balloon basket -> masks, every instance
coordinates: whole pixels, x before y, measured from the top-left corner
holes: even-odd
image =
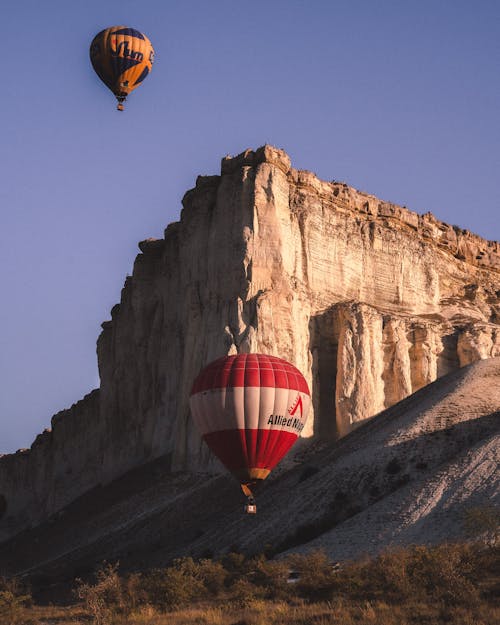
[[[249,503],[245,505],[244,510],[246,514],[256,514],[257,512],[257,507],[255,504]]]

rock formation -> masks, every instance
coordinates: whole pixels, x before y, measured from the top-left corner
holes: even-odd
[[[185,193],[180,221],[167,226],[164,239],[142,241],[132,275],[125,282],[120,303],[113,308],[98,340],[100,388],[52,420],[52,428],[37,438],[30,449],[0,458],[0,540],[43,520],[85,492],[155,458],[166,457],[171,470],[217,468],[190,421],[188,398],[192,381],[203,366],[222,354],[246,351],[276,354],[292,362],[303,372],[313,392],[313,414],[306,436],[329,440],[345,435],[360,423],[441,376],[473,361],[500,355],[500,245],[439,221],[430,214],[420,215],[337,182],[322,182],[312,172],[294,170],[285,152],[268,146],[222,160],[221,176],[198,177],[195,188]]]

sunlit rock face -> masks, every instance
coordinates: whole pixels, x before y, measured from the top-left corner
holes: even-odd
[[[84,492],[158,456],[169,456],[171,469],[219,469],[197,434],[190,417],[188,400],[192,382],[202,367],[219,356],[241,352],[266,352],[289,360],[305,374],[313,396],[312,416],[303,435],[332,440],[348,433],[360,423],[446,373],[477,360],[500,355],[500,245],[436,220],[431,214],[420,215],[337,182],[322,182],[312,172],[294,170],[285,152],[266,146],[222,159],[221,176],[198,177],[195,188],[185,193],[180,221],[169,225],[163,239],[142,241],[132,274],[125,282],[120,303],[113,308],[97,343],[101,388],[52,419],[52,429],[39,436],[30,450],[0,458],[0,539],[46,518]]]

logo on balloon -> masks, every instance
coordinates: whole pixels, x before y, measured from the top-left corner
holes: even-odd
[[[271,414],[268,419],[267,425],[271,425],[291,428],[295,430],[300,433],[304,427],[304,423],[302,423],[300,419],[296,417],[287,417],[283,415],[275,415]]]
[[[303,412],[303,405],[301,396],[298,394],[297,398],[294,404],[289,410],[289,414],[293,416],[297,411],[299,408],[300,412],[300,417],[302,420]]]
[[[143,53],[129,49],[129,44],[127,40],[122,40],[116,48],[111,47],[111,55],[115,57],[128,58],[140,62],[143,60]],[[111,40],[112,45],[116,45],[116,38]]]

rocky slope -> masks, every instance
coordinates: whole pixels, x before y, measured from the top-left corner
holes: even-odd
[[[37,528],[25,532],[0,546],[0,560],[4,572],[33,575],[37,584],[53,584],[93,570],[99,562],[119,560],[124,571],[165,565],[176,557],[191,554],[195,556],[217,555],[232,549],[253,553],[268,550],[278,556],[289,551],[323,548],[334,560],[350,559],[396,546],[417,543],[429,544],[466,538],[465,523],[468,511],[500,505],[499,465],[500,443],[500,358],[479,362],[449,374],[382,413],[336,443],[305,441],[294,458],[288,460],[264,485],[258,497],[258,513],[255,517],[242,514],[243,499],[236,482],[229,477],[187,473],[170,474],[165,459],[137,469],[106,487],[92,491]]]
[[[188,397],[193,379],[204,365],[222,354],[249,351],[276,354],[294,363],[306,376],[313,393],[313,416],[306,434],[327,442],[349,433],[355,426],[441,376],[471,362],[500,355],[500,243],[489,242],[459,228],[441,223],[430,214],[420,215],[358,191],[341,182],[323,182],[310,172],[294,170],[285,152],[268,146],[223,160],[220,176],[198,177],[195,188],[185,193],[180,221],[167,226],[164,239],[141,241],[132,276],[125,281],[120,304],[115,305],[97,343],[101,388],[53,418],[51,428],[38,437],[30,449],[0,458],[0,541],[42,521],[84,493],[156,458],[165,458],[170,470],[218,469],[195,431],[189,414]]]

